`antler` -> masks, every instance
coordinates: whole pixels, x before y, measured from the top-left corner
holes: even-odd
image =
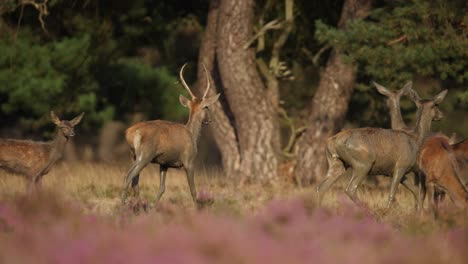
[[[207,86],[202,98],[203,99],[207,96],[210,86],[210,77],[207,69],[203,63],[202,64],[202,65],[204,69],[206,74]]]
[[[186,62],[182,67],[180,71],[180,74],[179,74],[181,81],[183,85],[186,89],[192,98],[193,99],[197,97],[194,95],[185,81],[183,77],[183,71],[185,67],[187,64]]]

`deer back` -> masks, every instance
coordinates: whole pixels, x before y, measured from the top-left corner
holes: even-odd
[[[417,144],[414,135],[404,131],[379,128],[360,128],[342,131],[330,139],[329,146],[332,145],[335,152],[338,157],[343,160],[345,164],[353,166],[360,162],[373,163],[370,174],[379,174],[388,175],[393,171],[395,164],[399,164],[409,166],[415,163],[418,150]]]
[[[45,167],[50,157],[50,151],[51,147],[50,144],[42,142],[36,142],[25,140],[4,139],[0,139],[0,168],[4,169],[10,172],[31,177],[41,169]]]
[[[195,147],[192,141],[192,137],[189,131],[184,125],[172,122],[161,120],[154,120],[152,121],[141,122],[133,125],[126,130],[126,141],[131,147],[132,151],[136,158],[140,157],[142,155],[150,155],[156,158],[154,162],[164,165],[165,164],[172,166],[180,166],[179,162],[182,162],[195,152]]]

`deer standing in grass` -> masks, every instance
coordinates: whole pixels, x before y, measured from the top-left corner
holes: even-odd
[[[28,191],[34,190],[41,182],[42,177],[54,166],[56,162],[62,158],[66,144],[71,136],[75,136],[74,128],[81,120],[84,114],[84,112],[70,121],[64,120],[60,120],[53,111],[50,114],[53,122],[57,127],[57,131],[53,140],[48,142],[38,142],[27,140],[4,139],[0,139],[0,168],[12,173],[19,174],[25,176],[30,180]]]
[[[454,157],[454,152],[448,141],[448,138],[440,134],[430,135],[425,141],[422,147],[417,160],[418,166],[418,170],[414,172],[419,177],[420,185],[419,194],[420,204],[423,205],[426,194],[426,187],[429,187],[429,197],[431,197],[429,201],[433,209],[441,196],[442,198],[444,192],[448,192],[453,201],[459,206],[464,204],[463,200],[465,196],[465,188],[461,183],[460,174],[457,161]],[[403,89],[393,92],[382,86],[374,82],[374,84],[379,92],[387,97],[387,104],[390,110],[391,124],[392,129],[399,129],[407,131],[412,130],[406,126],[401,116],[399,100],[405,92],[413,94],[414,101],[419,109],[423,106],[419,103],[421,100],[415,91],[411,89],[412,83],[408,82]]]
[[[443,116],[438,107],[447,94],[446,89],[430,100],[421,100],[421,109],[418,110],[418,116],[415,130],[410,132],[399,130],[376,128],[362,128],[346,130],[339,133],[329,138],[327,145],[326,153],[329,167],[326,177],[317,188],[319,204],[323,195],[336,181],[342,175],[351,175],[351,179],[345,191],[348,196],[355,202],[358,200],[356,194],[357,189],[367,175],[383,175],[392,176],[392,181],[391,188],[386,208],[390,208],[394,200],[397,189],[399,183],[405,184],[405,180],[404,175],[413,169],[415,165],[419,151],[427,135],[430,131],[432,120],[440,120]],[[333,173],[339,169],[345,169],[343,174]]]
[[[412,92],[412,81],[408,81],[401,89],[395,91],[391,91],[385,87],[373,81],[373,83],[379,93],[387,97],[386,99],[386,103],[389,110],[391,121],[391,129],[398,130],[402,130],[407,132],[411,132],[413,130],[407,126],[404,121],[401,114],[400,103],[401,97],[404,95]],[[415,199],[417,207],[422,203],[421,198],[417,195],[419,190],[416,184],[416,175],[413,171],[413,181],[403,181],[402,185],[410,191]],[[404,176],[408,178],[408,175]]]
[[[183,73],[186,63],[181,68],[179,75],[182,83],[191,97],[190,100],[182,95],[179,96],[180,103],[189,109],[189,119],[185,125],[177,123],[161,120],[157,120],[142,122],[133,125],[127,129],[125,134],[126,140],[130,146],[135,161],[124,180],[123,190],[121,198],[122,204],[125,204],[129,187],[131,185],[135,196],[139,196],[138,184],[140,171],[150,163],[155,163],[160,165],[160,184],[155,203],[157,203],[165,191],[165,181],[168,168],[184,168],[193,201],[197,204],[196,192],[194,180],[194,163],[197,152],[197,146],[201,131],[202,124],[205,120],[208,107],[217,101],[220,94],[209,97],[207,97],[210,86],[210,77],[205,66],[203,65],[206,74],[207,86],[202,98],[196,97],[192,92],[183,77]]]

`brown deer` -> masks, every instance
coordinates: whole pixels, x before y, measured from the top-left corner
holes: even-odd
[[[71,136],[75,136],[74,128],[81,120],[84,115],[84,112],[70,121],[64,120],[60,120],[52,110],[50,113],[52,120],[57,127],[57,131],[53,140],[48,142],[38,142],[26,140],[4,139],[0,139],[0,168],[9,172],[26,176],[30,180],[29,191],[34,190],[40,183],[43,176],[48,173],[55,163],[62,158],[66,144]]]
[[[416,163],[417,157],[425,138],[430,131],[432,120],[440,120],[443,116],[438,107],[448,93],[446,89],[430,100],[420,100],[421,107],[418,111],[418,115],[416,127],[414,131],[409,132],[401,130],[396,130],[377,128],[362,128],[346,130],[339,133],[332,137],[328,140],[326,152],[329,168],[326,177],[317,188],[319,204],[322,196],[342,175],[352,175],[351,180],[346,188],[345,192],[353,201],[357,202],[356,190],[367,175],[381,175],[392,176],[392,183],[387,205],[387,208],[391,208],[397,189],[399,183],[405,184],[405,180],[404,175],[413,169]],[[340,174],[334,173],[338,169],[346,169],[344,173]],[[421,207],[421,203],[417,206]]]
[[[430,137],[425,141],[418,158],[418,167],[421,171],[425,180],[425,186],[429,186],[429,202],[433,210],[437,207],[438,201],[437,197],[435,195],[436,189],[445,191],[455,204],[460,207],[464,207],[468,205],[468,191],[462,182],[457,161],[455,155],[454,150],[449,143],[449,139],[445,135],[438,134]],[[422,201],[424,202],[426,192],[426,188],[422,188]]]
[[[391,122],[391,129],[402,130],[409,132],[414,129],[407,127],[401,115],[400,103],[401,97],[406,94],[413,92],[412,89],[413,81],[409,81],[400,89],[395,91],[391,91],[387,88],[373,81],[373,83],[379,93],[387,97],[386,99],[386,103],[389,110]],[[415,181],[405,181],[401,184],[405,187],[410,191],[415,199],[417,207],[421,202],[421,197],[417,195],[420,191],[416,185],[419,181],[419,178],[415,178],[417,176],[416,172],[411,172],[413,173],[412,177]],[[405,175],[406,178],[410,175]]]
[[[449,192],[449,196],[460,205],[460,197],[463,197],[463,186],[460,186],[460,173],[458,167],[457,160],[453,159],[454,154],[452,148],[449,143],[448,138],[440,134],[436,134],[428,137],[422,147],[418,159],[418,166],[419,170],[415,171],[419,181],[420,202],[422,206],[426,195],[426,187],[430,186],[430,203],[432,207],[444,198],[444,192]],[[406,126],[401,116],[399,100],[405,92],[411,92],[416,99],[414,101],[419,109],[421,107],[419,95],[414,91],[410,91],[413,83],[409,82],[400,90],[393,92],[374,82],[374,84],[379,92],[387,97],[387,104],[390,110],[391,124],[392,129],[401,129],[407,131],[412,130]],[[416,186],[411,185],[407,186],[412,188]]]
[[[126,140],[130,146],[135,161],[124,180],[123,190],[121,198],[122,204],[125,204],[128,190],[131,184],[135,196],[139,197],[138,184],[140,171],[150,163],[155,163],[160,165],[160,185],[155,202],[157,203],[165,191],[165,186],[166,172],[168,168],[184,168],[186,173],[188,183],[193,201],[197,204],[196,191],[194,181],[194,161],[197,154],[197,145],[201,130],[202,124],[205,119],[208,107],[218,100],[220,93],[210,97],[207,97],[210,86],[209,75],[207,70],[203,64],[205,70],[207,83],[206,89],[201,99],[195,96],[192,92],[183,77],[183,72],[186,65],[185,63],[180,70],[180,78],[183,85],[191,97],[190,100],[181,95],[179,97],[180,103],[189,109],[189,119],[185,125],[177,123],[161,120],[157,120],[142,122],[133,125],[127,129],[125,134]]]

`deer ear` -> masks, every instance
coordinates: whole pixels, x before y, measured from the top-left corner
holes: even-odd
[[[70,123],[74,126],[76,126],[79,122],[80,124],[80,122],[83,117],[85,113],[83,111],[81,114],[70,121]]]
[[[387,96],[391,94],[391,93],[388,89],[381,85],[375,82],[373,82],[373,83],[377,90],[380,94],[385,95]]]
[[[54,124],[59,125],[61,124],[61,121],[54,112],[55,111],[51,111],[50,114],[52,120]]]
[[[412,89],[406,89],[405,92],[415,104],[419,106],[420,104],[421,99],[420,97],[417,93],[417,92]]]
[[[185,107],[189,107],[189,101],[191,101],[182,95],[179,95],[179,100],[181,104]]]
[[[219,93],[215,95],[204,99],[203,102],[202,108],[203,107],[207,107],[211,105],[217,101],[219,99],[220,95]]]
[[[448,90],[446,89],[444,90],[434,97],[432,100],[436,105],[440,104],[444,99],[448,92]]]
[[[411,89],[412,89],[413,83],[412,81],[408,81],[401,90],[406,90],[404,91]]]

